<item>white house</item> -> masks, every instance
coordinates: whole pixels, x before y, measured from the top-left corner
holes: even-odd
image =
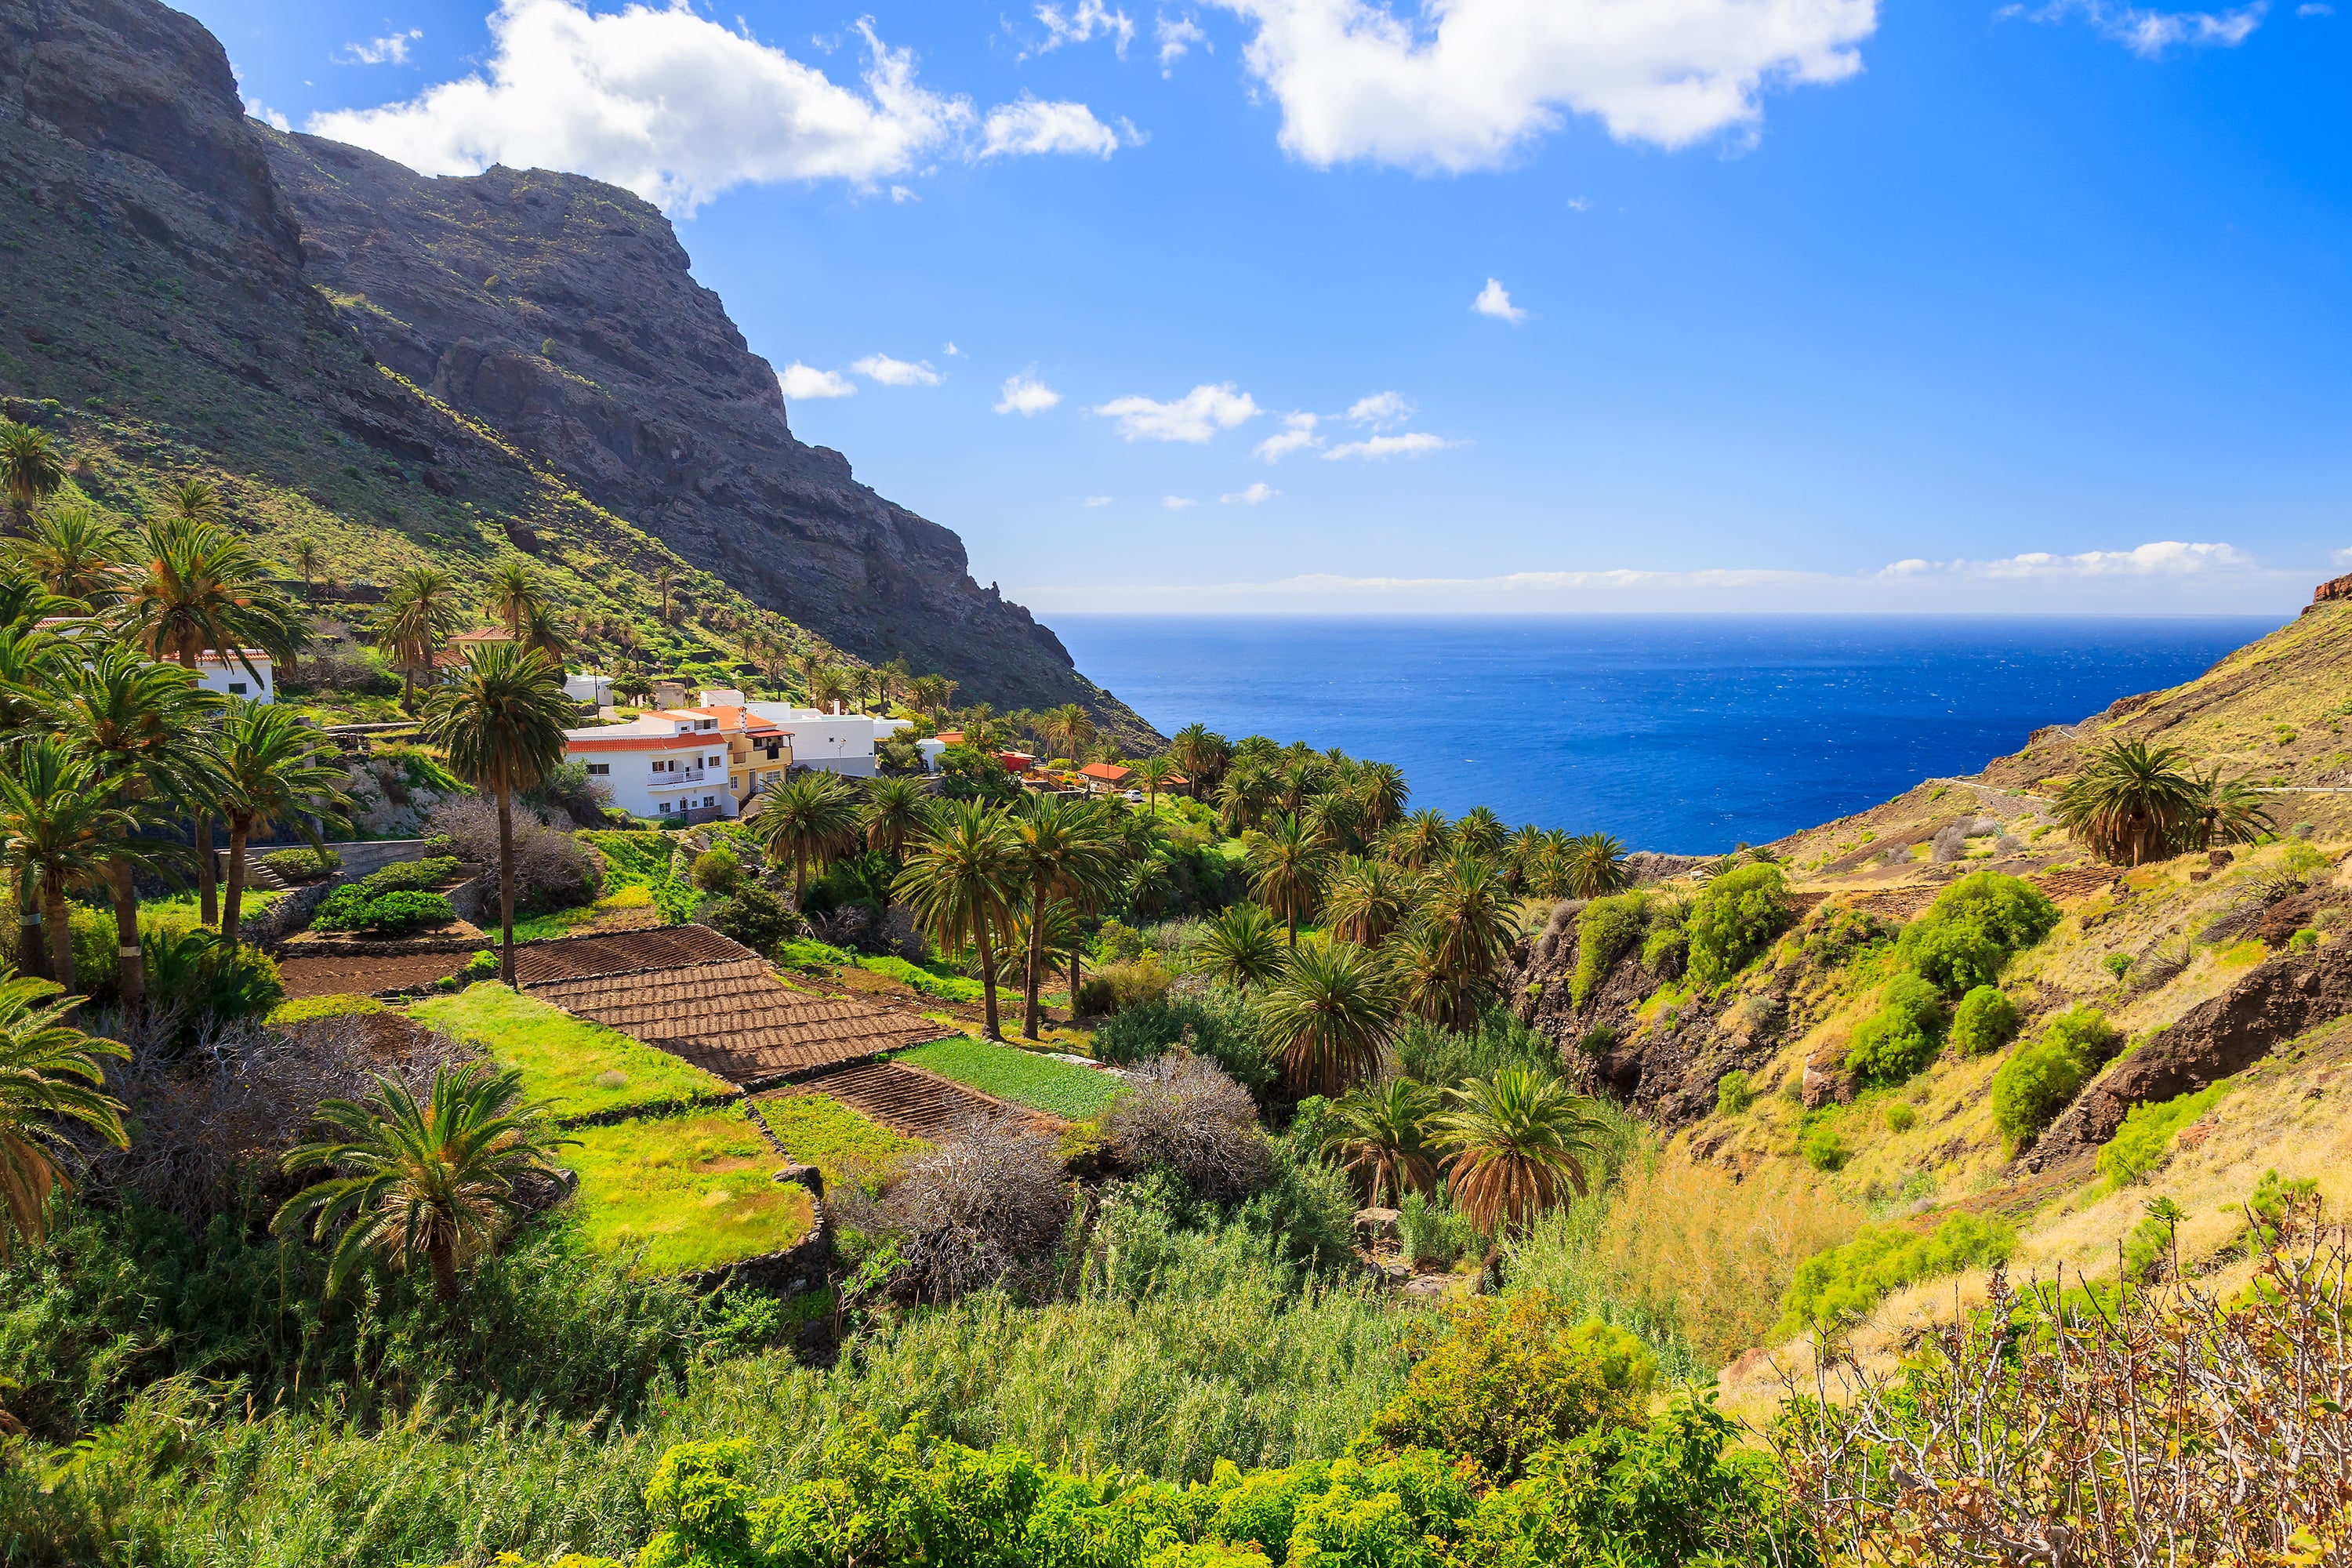
[[[258,702],[273,702],[275,694],[274,665],[270,655],[260,649],[247,648],[227,658],[210,651],[200,656],[197,664],[197,684],[204,689],[233,698]]]
[[[869,777],[877,773],[876,746],[912,725],[910,721],[841,712],[837,702],[833,712],[777,702],[744,703],[746,712],[777,728],[789,738],[793,756],[799,764],[850,776]],[[742,702],[740,692],[706,690],[700,694],[704,702]]]
[[[646,713],[625,724],[591,726],[566,731],[567,758],[583,762],[592,779],[609,789],[614,805],[637,817],[654,820],[679,816],[697,822],[739,816],[744,801],[782,778],[794,762],[788,739],[778,728],[747,712],[740,704],[708,704],[702,707]]]
[[[599,673],[583,671],[566,675],[563,683],[563,690],[567,696],[581,703],[593,703],[600,707],[611,705],[614,699],[612,678]]]

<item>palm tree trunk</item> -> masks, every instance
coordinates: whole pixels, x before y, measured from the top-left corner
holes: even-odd
[[[1289,949],[1295,953],[1297,939],[1297,917],[1295,904],[1288,909],[1286,919]]]
[[[801,912],[803,904],[807,862],[807,858],[803,852],[795,850],[795,869],[793,910],[796,914]]]
[[[986,1037],[1002,1043],[1001,1023],[996,994],[992,951],[986,920],[983,915],[977,924],[977,942],[983,987],[984,1007],[984,1031]]]
[[[428,1244],[427,1256],[434,1279],[436,1296],[443,1304],[452,1300],[457,1294],[458,1278],[454,1249],[445,1240]]]
[[[17,969],[26,976],[47,979],[48,964],[37,887],[25,886],[19,883],[16,946]]]
[[[500,907],[502,942],[500,963],[500,980],[511,990],[516,984],[514,960],[514,861],[510,790],[502,785],[496,790],[499,835],[500,871]]]
[[[45,878],[42,890],[50,958],[51,976],[69,994],[74,991],[76,976],[68,910],[63,883],[59,879]]]
[[[246,876],[246,854],[250,821],[232,816],[229,819],[230,841],[226,882],[223,896],[220,929],[223,947],[233,948],[236,942],[242,910],[242,899]]]
[[[1079,994],[1081,980],[1082,951],[1075,946],[1069,955],[1070,996],[1069,1001],[1069,1013],[1073,1021],[1079,1016]]]
[[[415,665],[412,662],[404,662],[404,685],[403,710],[414,713],[415,706]]]
[[[1044,951],[1045,919],[1045,911],[1043,888],[1033,889],[1029,940],[1024,988],[1024,1014],[1023,1034],[1024,1038],[1034,1040],[1040,1038],[1041,1018],[1041,983],[1045,962]]]
[[[194,836],[198,862],[198,883],[201,921],[208,926],[216,924],[219,915],[217,884],[217,869],[213,842],[212,813],[200,809],[195,815]]]
[[[131,868],[127,862],[110,862],[108,871],[115,913],[118,941],[117,984],[121,1005],[127,1013],[138,1015],[145,1005],[143,963]]]

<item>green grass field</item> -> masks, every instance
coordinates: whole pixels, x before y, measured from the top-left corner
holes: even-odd
[[[967,1037],[935,1041],[898,1053],[895,1058],[967,1084],[997,1098],[1074,1121],[1088,1120],[1099,1114],[1124,1087],[1117,1078],[1106,1073],[1057,1061],[1041,1055]]]
[[[660,1050],[493,982],[479,982],[458,994],[420,1001],[410,1011],[420,1023],[480,1045],[500,1066],[520,1069],[530,1098],[553,1100],[555,1116],[567,1119],[668,1104],[694,1097],[728,1094],[731,1089],[718,1079]]]
[[[814,1207],[805,1187],[771,1179],[783,1162],[740,1110],[729,1108],[581,1130],[577,1145],[559,1149],[556,1158],[581,1176],[575,1206],[591,1244],[607,1250],[644,1249],[635,1266],[645,1275],[666,1275],[702,1268],[782,1249],[806,1235],[814,1222]]]
[[[830,1184],[841,1180],[845,1164],[870,1167],[928,1151],[929,1143],[904,1137],[824,1094],[773,1095],[761,1100],[758,1106],[771,1131],[795,1161],[816,1165]]]

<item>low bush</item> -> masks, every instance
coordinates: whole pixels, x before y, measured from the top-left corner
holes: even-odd
[[[371,898],[391,891],[434,890],[457,879],[463,869],[463,863],[455,857],[436,856],[412,861],[391,863],[336,891],[355,890]],[[496,865],[495,858],[487,864]]]
[[[1181,1175],[1194,1196],[1214,1203],[1234,1202],[1265,1186],[1271,1173],[1271,1154],[1251,1094],[1206,1058],[1180,1051],[1159,1056],[1131,1072],[1129,1091],[1117,1099],[1103,1120],[1108,1146],[1130,1170],[1164,1166]]]
[[[453,923],[457,916],[447,900],[439,894],[413,890],[394,891],[371,897],[355,885],[336,889],[321,903],[313,917],[312,929],[327,931],[360,931],[389,935],[404,935]]]
[[[1856,1027],[1849,1042],[1845,1064],[1861,1083],[1884,1086],[1900,1084],[1925,1068],[1933,1058],[1943,1026],[1942,994],[1936,985],[1916,974],[1895,975],[1881,988],[1874,1011]]]
[[[1402,1253],[1408,1263],[1433,1262],[1449,1266],[1485,1245],[1471,1216],[1453,1204],[1443,1184],[1433,1192],[1407,1191],[1399,1204],[1399,1230]]]
[[[2015,1049],[1994,1075],[1990,1092],[1996,1125],[2012,1148],[2045,1131],[2117,1049],[2122,1039],[2097,1009],[2080,1006],[2053,1017],[2036,1040]]]
[[[1832,1122],[1824,1121],[1815,1122],[1802,1131],[1799,1138],[1798,1152],[1806,1163],[1817,1171],[1834,1172],[1842,1169],[1851,1156],[1851,1152],[1837,1127]]]
[[[2016,1248],[2017,1234],[2008,1224],[1963,1212],[1950,1215],[1932,1233],[1922,1235],[1895,1225],[1872,1226],[1846,1243],[1800,1263],[1787,1292],[1779,1333],[1790,1334],[1816,1328],[1832,1329],[1864,1315],[1888,1294],[1918,1281],[2007,1260]]]
[[[204,928],[172,930],[151,926],[142,927],[142,940],[150,1006],[178,1016],[184,1037],[190,1037],[209,1023],[268,1015],[284,997],[278,963],[261,949],[242,943],[225,948],[216,932]]]
[[[1071,1193],[1053,1138],[1011,1120],[969,1128],[929,1154],[913,1158],[875,1208],[882,1232],[897,1242],[903,1266],[899,1287],[920,1301],[940,1303],[992,1285],[1032,1300],[1045,1293],[1054,1277],[1055,1258],[1071,1210]],[[851,1222],[864,1228],[853,1208]]]
[[[334,850],[301,846],[266,853],[259,858],[260,864],[285,879],[297,882],[314,881],[341,868],[341,857]]]
[[[1988,984],[1975,986],[1968,992],[1956,1009],[1948,1036],[1948,1044],[1959,1057],[1973,1057],[2001,1049],[2016,1037],[2021,1017],[2014,1003],[1997,986]]]
[[[1104,1020],[1092,1034],[1092,1051],[1097,1059],[1118,1066],[1132,1065],[1180,1047],[1214,1062],[1226,1075],[1260,1096],[1275,1079],[1276,1068],[1245,994],[1229,987],[1213,987],[1200,995],[1163,997],[1138,1005]]]
[[[606,887],[605,868],[588,846],[569,833],[550,828],[527,811],[511,814],[515,895],[519,913],[541,913],[593,902]],[[497,809],[493,801],[470,795],[443,805],[432,815],[432,826],[450,838],[452,853],[471,865],[494,868],[501,864]]]
[[[1569,984],[1572,1003],[1580,1009],[1623,953],[1641,945],[1646,927],[1647,894],[1636,891],[1591,900],[1580,913],[1578,924],[1578,958]]]
[[[272,1026],[299,1023],[320,1018],[365,1016],[387,1011],[387,1005],[382,1001],[363,994],[330,994],[282,1001],[269,1011],[266,1021]]]
[[[1892,1100],[1885,1106],[1885,1120],[1890,1131],[1898,1135],[1909,1131],[1917,1122],[1917,1110],[1906,1101]]]
[[[798,967],[810,967],[806,958],[798,955],[801,949],[824,947],[827,953],[840,953],[839,957],[821,960],[827,963],[846,963],[853,956],[823,944],[792,940],[805,925],[781,897],[758,884],[745,884],[706,911],[703,921],[721,934],[758,952],[772,955],[779,963]]]
[[[1734,1069],[1717,1082],[1716,1113],[1722,1116],[1734,1116],[1743,1113],[1752,1105],[1756,1096],[1750,1075],[1744,1070]]]
[[[1275,1143],[1276,1157],[1270,1185],[1240,1204],[1233,1212],[1233,1229],[1263,1238],[1274,1254],[1307,1269],[1339,1270],[1352,1265],[1353,1217],[1359,1200],[1352,1178],[1338,1165],[1298,1154],[1295,1142],[1285,1140]]]
[[[1727,982],[1755,958],[1789,922],[1784,875],[1777,865],[1767,862],[1738,867],[1712,879],[1693,903],[1685,921],[1688,942],[1687,973],[1701,988],[1710,988]]]
[[[1075,1011],[1086,1016],[1113,1016],[1126,1008],[1164,996],[1174,978],[1153,956],[1147,955],[1137,960],[1106,964],[1083,978]]]
[[[1401,1074],[1441,1089],[1456,1088],[1472,1078],[1490,1079],[1506,1068],[1526,1068],[1554,1078],[1561,1075],[1560,1048],[1550,1037],[1519,1021],[1507,1006],[1491,1007],[1469,1031],[1454,1031],[1416,1016],[1404,1019],[1392,1037],[1391,1045]]]
[[[2023,879],[1988,870],[1972,873],[1947,888],[1926,912],[1905,927],[1896,943],[1901,961],[1949,995],[1957,998],[1976,986],[1994,983],[2011,954],[2038,943],[2058,923],[2060,914],[2053,901]]]
[[[2095,1163],[2110,1192],[2140,1181],[2163,1160],[2176,1133],[2202,1116],[2229,1091],[2231,1085],[2226,1080],[2164,1102],[2145,1102],[2132,1107],[2111,1140],[2100,1151]]]
[[[705,851],[696,858],[691,872],[692,883],[703,891],[721,896],[734,892],[742,879],[742,864],[735,854],[722,845]]]

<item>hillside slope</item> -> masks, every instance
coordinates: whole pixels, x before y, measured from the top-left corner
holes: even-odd
[[[1142,741],[1149,728],[1078,674],[1051,631],[970,579],[957,537],[857,486],[840,455],[794,440],[770,367],[749,353],[715,297],[695,286],[667,222],[628,193],[574,177],[499,170],[472,180],[427,182],[354,149],[274,133],[244,116],[226,56],[202,26],[150,0],[0,0],[0,391],[12,416],[45,425],[80,461],[76,485],[109,509],[137,512],[165,485],[199,474],[223,486],[236,521],[285,560],[298,538],[312,541],[332,575],[379,579],[431,556],[474,578],[519,550],[537,555],[563,604],[587,616],[586,652],[607,658],[622,620],[652,658],[716,674],[742,657],[758,610],[791,617],[816,642],[873,663],[903,653],[961,681],[962,697],[1011,707],[1086,702],[1113,732]],[[667,569],[688,605],[674,626],[646,622],[653,576]]]

